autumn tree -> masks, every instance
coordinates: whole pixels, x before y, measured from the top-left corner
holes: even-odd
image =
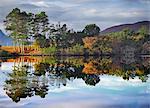
[[[93,45],[92,48],[93,46],[93,50],[95,50],[101,53],[102,54],[111,53],[112,51],[112,42],[110,37],[104,36],[100,36],[102,37],[99,37]]]
[[[93,45],[97,40],[99,38],[95,37],[86,37],[82,39],[84,44],[84,47],[89,49],[92,50],[93,46]]]

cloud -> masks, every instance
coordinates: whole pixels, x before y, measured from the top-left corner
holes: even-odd
[[[35,2],[31,2],[29,3],[39,7],[49,7],[47,3],[43,1],[39,1]]]
[[[1,0],[0,3],[0,7],[3,6],[10,6],[16,4],[18,4],[17,0]]]
[[[19,7],[25,9],[36,9],[41,7],[33,4],[29,4],[23,3],[24,4],[20,4]]]
[[[104,0],[1,0],[0,3],[0,10],[4,10],[0,12],[0,22],[1,24],[5,17],[13,8],[18,7],[24,10],[37,13],[37,12],[41,11],[45,11],[48,15],[51,22],[50,23],[61,21],[61,22],[66,23],[70,26],[71,26],[77,30],[81,30],[87,24],[91,23],[95,23],[101,27],[101,29],[104,29],[110,26],[116,25],[117,24],[128,23],[132,23],[143,20],[150,20],[150,11],[149,4],[150,4],[149,0],[137,0],[135,3],[135,0],[126,0],[122,1],[118,0],[110,0],[112,1]]]

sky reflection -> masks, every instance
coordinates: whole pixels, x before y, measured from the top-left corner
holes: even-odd
[[[44,97],[46,98],[41,98],[40,96],[36,96],[36,95],[31,97],[23,98],[17,103],[13,102],[6,94],[6,92],[4,88],[5,81],[8,77],[6,73],[11,73],[13,63],[9,62],[11,63],[2,63],[2,65],[0,69],[1,76],[0,77],[0,108],[71,108],[122,108],[149,108],[150,106],[150,75],[148,75],[148,78],[146,82],[142,82],[137,76],[133,79],[125,80],[122,78],[118,76],[107,75],[100,75],[100,82],[95,85],[96,86],[87,85],[81,78],[77,78],[72,80],[67,79],[67,83],[66,86],[61,85],[58,87],[53,86],[49,85],[48,90],[48,94]],[[50,79],[45,79],[48,80]]]

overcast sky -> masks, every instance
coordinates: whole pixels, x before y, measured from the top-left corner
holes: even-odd
[[[86,24],[95,23],[103,30],[104,29],[111,26],[126,23],[133,23],[138,21],[149,20],[150,20],[150,0],[0,0],[0,29],[4,30],[3,21],[5,17],[12,9],[17,7],[21,9],[21,10],[25,10],[29,12],[33,12],[36,13],[40,11],[44,11],[48,14],[50,22],[51,23],[57,22],[59,21],[63,23],[67,23],[67,24],[70,28],[74,28],[76,30],[82,30]]]

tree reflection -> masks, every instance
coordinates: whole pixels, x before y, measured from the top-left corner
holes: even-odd
[[[5,81],[6,83],[5,87],[6,93],[11,99],[12,97],[12,100],[16,102],[20,101],[20,98],[26,98],[27,96],[31,97],[33,93],[32,92],[32,88],[31,90],[30,86],[28,86],[29,81],[28,80],[28,74],[27,67],[23,66],[25,67],[21,66],[14,66],[13,73],[8,74],[9,78],[9,79]]]
[[[28,62],[21,61],[18,63],[14,63],[14,67],[11,74],[10,72],[8,75],[8,79],[4,82],[6,83],[4,89],[6,90],[6,94],[15,102],[19,102],[21,98],[31,97],[35,95],[40,97],[43,98],[48,94],[48,90],[52,88],[59,88],[67,85],[69,81],[73,81],[75,79],[82,79],[87,85],[94,86],[100,82],[100,76],[105,75],[109,75],[122,77],[124,80],[128,80],[133,79],[136,77],[140,77],[139,78],[142,82],[146,82],[148,78],[148,74],[150,74],[150,68],[148,64],[147,66],[146,60],[140,60],[135,62],[131,64],[124,62],[119,58],[113,59],[109,57],[104,57],[102,58],[86,58],[88,59],[82,58],[53,58],[49,59],[45,58],[41,59],[37,62],[32,62],[28,61]]]
[[[45,74],[48,70],[49,68],[49,64],[47,63],[38,63],[40,64],[35,64],[34,68],[35,66],[35,69],[34,74],[38,76],[45,75]]]
[[[37,95],[41,97],[42,98],[44,98],[47,93],[48,89],[48,85],[45,83],[40,81],[39,78],[34,76],[34,78],[31,74],[31,72],[29,72],[29,67],[28,65],[20,64],[22,65],[18,64],[15,64],[14,69],[13,68],[12,73],[8,74],[9,79],[8,79],[4,82],[6,82],[4,89],[6,90],[6,93],[13,101],[18,102],[19,102],[21,98],[31,97],[32,96]]]
[[[83,80],[84,80],[86,84],[95,86],[100,80],[100,77],[98,75],[90,74],[91,75],[86,75]]]

